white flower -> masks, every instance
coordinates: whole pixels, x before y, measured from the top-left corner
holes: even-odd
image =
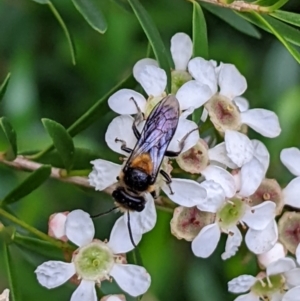
[[[67,241],[68,240],[65,234],[65,223],[69,212],[67,211],[65,212],[61,212],[53,214],[49,217],[48,226],[48,235],[55,238],[63,241]]]
[[[151,281],[150,276],[144,268],[136,265],[117,263],[115,254],[125,253],[133,249],[133,245],[130,242],[127,229],[122,218],[117,221],[112,230],[110,237],[109,242],[105,243],[98,240],[93,240],[95,229],[92,221],[88,214],[80,210],[73,210],[67,217],[65,227],[65,231],[68,238],[70,240],[79,247],[73,254],[72,262],[68,263],[57,261],[48,261],[38,266],[35,272],[38,280],[41,285],[49,289],[57,287],[69,280],[75,274],[81,281],[78,287],[72,295],[70,301],[80,301],[85,300],[96,301],[97,299],[95,288],[95,284],[112,277],[114,278],[122,290],[135,297],[145,293],[148,289]],[[142,236],[134,235],[135,241],[139,241]]]
[[[295,301],[299,300],[300,286],[300,269],[296,267],[294,260],[287,258],[282,258],[274,262],[273,262],[268,265],[265,273],[261,273],[256,277],[249,275],[242,275],[228,282],[228,289],[230,292],[238,294],[250,291],[249,293],[240,296],[235,299],[235,301],[258,301],[262,300],[279,301]]]
[[[213,123],[218,125],[217,129],[225,132],[226,128],[234,130],[238,130],[244,123],[262,135],[269,138],[277,137],[281,131],[277,115],[273,112],[263,109],[248,109],[248,105],[244,98],[238,97],[245,92],[247,85],[245,78],[239,72],[235,66],[231,64],[221,64],[217,67],[211,62],[199,57],[191,59],[188,65],[188,70],[195,80],[188,82],[181,87],[186,97],[196,95],[199,89],[198,84],[204,85],[203,90],[206,85],[211,91],[205,93],[206,99],[203,97],[198,97],[197,104],[193,107],[200,107],[210,100],[210,104],[206,108],[209,112]],[[235,106],[231,106],[229,102],[233,102],[240,110],[236,111]]]
[[[273,248],[266,252],[258,255],[257,257],[258,261],[263,267],[267,267],[269,265],[273,262],[285,257],[287,253],[286,249],[285,248],[282,243],[277,242],[273,247]]]
[[[200,200],[196,206],[201,210],[216,213],[215,223],[206,226],[201,230],[192,243],[192,250],[196,256],[205,258],[210,256],[217,246],[222,232],[228,234],[225,251],[222,255],[222,259],[228,259],[236,253],[242,241],[242,236],[240,231],[236,225],[245,223],[249,226],[245,239],[246,244],[251,251],[257,254],[262,253],[270,249],[276,243],[278,236],[276,224],[274,220],[275,214],[275,204],[270,201],[265,202],[256,206],[251,207],[237,194],[233,197],[228,197],[222,187],[217,183],[212,180],[201,183],[206,189],[207,193],[207,197],[205,201]]]
[[[5,289],[2,293],[1,295],[0,293],[0,301],[9,301],[9,291],[10,293],[9,289]]]
[[[126,299],[124,295],[110,295],[108,296],[104,296],[103,299],[102,297],[100,301],[126,301]]]

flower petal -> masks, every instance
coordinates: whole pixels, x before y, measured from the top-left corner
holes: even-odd
[[[116,281],[122,290],[126,291],[130,295],[134,297],[144,294],[150,286],[151,282],[151,277],[143,267],[129,264],[115,264],[111,270],[110,274]]]
[[[137,114],[138,112],[137,108],[133,100],[131,99],[133,98],[143,113],[144,109],[145,111],[146,101],[145,97],[141,94],[133,90],[127,89],[121,89],[109,97],[108,102],[109,107],[115,112],[119,114]]]
[[[206,258],[210,256],[214,251],[215,250],[220,239],[221,233],[219,227],[215,222],[214,224],[208,225],[201,229],[199,233],[192,242],[191,246],[192,248],[193,253],[198,257]]]
[[[187,69],[187,65],[192,55],[193,49],[193,44],[191,39],[187,34],[183,33],[176,33],[171,39],[171,48],[170,48],[175,67],[175,70],[185,70]]]
[[[122,115],[113,119],[111,123],[109,125],[106,132],[105,136],[105,140],[109,148],[113,150],[114,152],[127,156],[129,155],[125,151],[121,150],[121,142],[115,142],[116,138],[121,139],[125,141],[128,148],[134,148],[135,145],[137,140],[133,132],[132,127],[134,120],[130,115]]]
[[[228,282],[228,291],[234,293],[241,293],[249,291],[254,284],[257,280],[256,277],[249,275],[242,275],[240,276],[235,278]]]
[[[295,301],[299,299],[300,291],[300,286],[296,286],[298,287],[295,287],[291,289],[287,292],[284,295],[282,299],[282,301]]]
[[[143,211],[139,212],[135,211],[136,212],[130,212],[130,219],[131,229],[133,233],[142,234],[148,232],[153,229],[156,223],[157,217],[157,215],[154,200],[150,193],[146,193],[144,196],[146,202],[145,203],[145,207]],[[124,215],[125,220],[126,224],[128,220],[128,214]]]
[[[176,98],[177,98],[180,104],[180,108],[181,110],[185,110],[190,107],[198,108],[207,102],[213,95],[212,91],[211,90],[208,85],[206,85],[194,80],[191,80],[182,85],[178,90],[176,94]]]
[[[95,287],[95,282],[93,281],[82,280],[78,287],[77,288],[72,295],[71,300],[69,301],[80,301],[84,300],[89,301],[97,301],[97,297]]]
[[[234,65],[230,64],[225,64],[221,63],[219,72],[218,77],[218,81],[220,89],[220,94],[225,96],[232,100],[237,96],[239,96],[243,94],[247,88],[247,83],[245,77],[240,74],[240,73]]]
[[[236,188],[234,179],[232,175],[226,170],[218,166],[214,165],[208,165],[202,172],[206,180],[212,180],[219,184],[220,184],[224,191],[226,196],[230,198],[234,196],[236,192]]]
[[[279,122],[278,117],[274,112],[268,110],[262,109],[251,109],[249,110],[241,113],[241,120],[243,124],[246,124],[257,132],[266,137],[272,138],[276,137],[280,134],[281,130]]]
[[[233,101],[237,106],[240,112],[243,112],[249,109],[249,104],[248,100],[243,97],[238,96],[233,99]]]
[[[239,195],[247,197],[253,194],[258,188],[262,182],[265,176],[265,172],[264,167],[257,159],[253,157],[252,160],[251,160],[243,165],[240,171],[240,186]]]
[[[227,238],[226,242],[225,251],[221,256],[222,259],[225,260],[235,255],[239,248],[241,244],[242,240],[242,236],[240,230],[235,226],[231,228],[230,227],[230,232]]]
[[[188,69],[190,74],[200,83],[209,86],[214,95],[217,91],[217,77],[215,72],[215,68],[214,66],[211,62],[199,57],[198,57],[191,59],[188,65]]]
[[[136,62],[136,63],[133,68],[133,75],[135,79],[139,82],[140,82],[140,76],[141,70],[142,72],[146,65],[152,65],[158,67],[159,67],[158,62],[156,60],[149,58],[145,58]]]
[[[205,180],[200,184],[207,192],[207,197],[200,202],[199,202],[197,206],[200,210],[208,212],[216,213],[217,211],[224,202],[225,200],[225,193],[221,185],[212,180]]]
[[[201,202],[206,198],[207,194],[206,190],[200,184],[195,181],[187,179],[172,178],[171,186],[173,193],[172,195],[169,187],[166,183],[161,187],[165,194],[174,202],[182,206],[187,207],[192,207],[197,205]]]
[[[225,131],[225,136],[224,138],[228,157],[236,164],[240,167],[251,160],[253,156],[254,152],[254,149],[251,140],[245,135],[236,131],[228,130]]]
[[[292,148],[287,148],[282,150],[280,154],[280,158],[281,162],[285,165],[290,172],[296,176],[300,176],[300,151],[299,149],[295,147],[290,147]]]
[[[297,245],[299,246],[297,246],[295,254],[296,258],[298,264],[300,265],[300,244]]]
[[[124,216],[122,216],[118,218],[118,219],[115,223],[112,229],[109,240],[107,244],[112,250],[114,254],[126,253],[132,250],[134,247],[130,239],[128,226],[126,222],[125,221]],[[135,245],[138,245],[142,237],[141,233],[132,232],[133,242],[134,240]]]
[[[167,77],[165,71],[162,69],[153,65],[145,65],[140,71],[138,80],[141,85],[145,91],[148,95],[149,96],[161,96],[164,91],[166,87],[167,81]]]
[[[272,249],[271,248],[268,252],[258,255],[257,257],[259,262],[263,267],[267,267],[270,263],[274,262],[281,258],[284,258],[286,255],[286,251],[284,247],[281,243],[277,242]]]
[[[300,268],[293,268],[295,269],[290,269],[290,270],[285,272],[284,275],[284,277],[288,286],[291,287],[300,286]]]
[[[49,289],[57,287],[63,284],[75,274],[75,265],[72,263],[67,263],[59,261],[47,261],[40,265],[39,265],[35,271],[38,280],[41,285]]]
[[[178,151],[179,149],[179,142],[190,132],[191,132],[185,140],[184,142],[184,146],[181,152],[182,153],[194,146],[198,142],[199,138],[200,138],[197,124],[194,122],[186,119],[180,118],[178,124],[177,128],[173,137],[168,147],[169,152],[170,151]],[[195,130],[192,132],[190,131]]]
[[[264,230],[255,230],[250,228],[247,232],[245,237],[245,241],[248,248],[251,251],[255,254],[260,254],[264,253],[268,251],[274,246],[278,239],[278,231],[276,222],[273,219]]]
[[[268,276],[275,275],[279,274],[284,273],[291,270],[292,269],[296,268],[296,264],[294,260],[290,258],[282,258],[278,260],[274,262],[273,262],[269,265],[268,265],[266,269],[266,273]]]
[[[121,171],[122,167],[122,165],[116,164],[109,161],[104,160],[100,159],[98,159],[90,162],[93,164],[93,169],[91,173],[89,175],[89,184],[94,187],[95,187],[95,190],[101,191],[113,184],[118,182],[117,178],[119,175]]]
[[[268,150],[264,144],[261,141],[253,139],[254,140],[251,140],[254,150],[254,157],[261,163],[264,168],[264,173],[266,173],[269,166],[270,160],[270,155]]]
[[[69,240],[70,240],[75,244],[80,247],[85,245],[89,243],[93,240],[95,232],[95,230],[93,222],[89,214],[79,209],[70,212],[67,217],[66,224],[66,234]]]
[[[222,142],[212,148],[209,149],[208,152],[209,157],[210,161],[214,161],[219,162],[232,169],[236,169],[237,167],[238,166],[234,163],[232,161],[227,155],[227,152],[225,142]]]
[[[270,201],[266,201],[258,205],[251,207],[249,206],[245,214],[242,219],[249,227],[250,228],[256,230],[262,230],[266,228],[270,222],[274,219],[275,215],[276,205],[274,202]]]
[[[239,296],[237,298],[236,297],[234,301],[260,301],[259,296],[256,295],[251,292],[250,293]]]
[[[300,208],[300,201],[299,197],[300,193],[300,177],[297,177],[290,181],[289,184],[282,190],[285,204],[296,208]]]

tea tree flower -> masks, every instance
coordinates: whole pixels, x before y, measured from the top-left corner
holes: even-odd
[[[143,267],[129,264],[121,264],[117,262],[116,254],[129,252],[133,247],[128,237],[128,232],[123,219],[119,219],[112,230],[108,243],[97,240],[93,240],[95,230],[91,219],[88,214],[80,210],[75,210],[68,214],[65,227],[67,238],[79,247],[73,254],[71,263],[67,263],[59,261],[48,261],[40,265],[35,272],[39,283],[49,289],[54,288],[61,285],[67,281],[75,274],[81,282],[73,294],[70,300],[75,301],[87,300],[96,301],[97,299],[95,288],[95,284],[99,284],[103,281],[113,277],[121,288],[129,294],[133,296],[137,296],[146,292],[150,285],[151,280],[149,275]],[[134,235],[135,241],[139,241],[141,237]]]
[[[0,301],[9,301],[9,291],[10,293],[9,289],[5,289],[0,295]]]
[[[287,251],[285,247],[279,242],[277,242],[273,247],[273,248],[266,252],[258,255],[257,258],[260,265],[261,266],[264,268],[265,268],[273,262],[285,257],[287,253]]]
[[[267,266],[266,271],[259,274],[255,277],[248,275],[242,275],[228,282],[228,289],[230,292],[238,294],[250,291],[249,293],[240,296],[235,299],[235,301],[258,301],[262,300],[279,301],[289,301],[293,300],[295,301],[299,299],[300,286],[300,269],[296,267],[294,260],[287,258],[283,258],[271,263]]]
[[[124,295],[108,295],[110,296],[106,296],[100,299],[102,300],[99,301],[126,301],[126,299]]]

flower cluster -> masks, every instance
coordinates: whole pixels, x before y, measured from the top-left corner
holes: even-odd
[[[251,292],[235,300],[253,301],[262,298],[269,300],[294,300],[300,290],[300,282],[293,279],[300,273],[293,259],[274,255],[279,239],[290,253],[295,254],[300,264],[300,213],[286,211],[277,223],[276,219],[280,216],[285,205],[300,208],[299,194],[300,186],[300,152],[297,148],[284,149],[281,154],[281,162],[296,176],[283,190],[275,179],[266,178],[270,160],[269,152],[261,141],[249,139],[247,133],[250,128],[266,138],[275,138],[282,132],[275,112],[259,108],[250,110],[248,101],[242,96],[247,88],[247,82],[234,65],[209,61],[199,57],[192,58],[192,41],[186,34],[178,33],[171,38],[171,52],[175,68],[171,73],[172,90],[167,92],[167,75],[155,60],[149,58],[138,61],[133,68],[133,75],[144,91],[145,95],[129,89],[122,89],[111,95],[108,101],[109,107],[119,115],[112,120],[106,131],[105,140],[111,150],[124,156],[120,165],[102,159],[92,160],[93,169],[89,176],[89,184],[99,191],[112,187],[117,209],[125,213],[116,222],[108,242],[93,240],[94,230],[91,220],[81,210],[54,216],[50,234],[60,239],[73,241],[80,248],[73,254],[72,263],[50,261],[42,264],[36,271],[39,282],[48,288],[56,287],[75,275],[81,282],[71,300],[79,300],[83,296],[96,301],[94,284],[113,277],[122,289],[133,296],[143,294],[150,286],[150,277],[144,268],[117,262],[117,254],[129,252],[141,240],[143,234],[153,229],[156,223],[156,197],[162,193],[178,206],[174,211],[170,230],[175,237],[191,242],[191,249],[197,257],[207,258],[214,252],[222,234],[227,236],[225,249],[221,257],[225,260],[235,255],[244,239],[249,250],[260,258],[274,256],[263,266],[266,270],[255,277],[248,275],[240,276],[229,282],[229,291],[235,293]],[[178,122],[171,136],[165,135],[158,139],[146,140],[143,130],[152,120],[154,111],[171,94],[174,108],[179,107]],[[184,178],[173,177],[173,164],[185,174]],[[149,135],[164,132],[164,127],[155,125]],[[104,300],[123,300],[121,296],[106,296]],[[124,169],[131,170],[130,176],[124,176]],[[200,123],[211,129],[203,132]],[[160,149],[166,144],[165,152],[161,154]]]

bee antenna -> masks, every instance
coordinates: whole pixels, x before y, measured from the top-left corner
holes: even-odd
[[[108,214],[113,211],[119,208],[119,206],[115,206],[117,207],[114,207],[105,212],[94,215],[90,215],[91,218],[97,218],[105,215]]]
[[[128,229],[131,242],[135,248],[137,247],[133,239],[133,238],[130,222],[130,214],[128,210],[127,213],[128,217],[127,221],[127,225]]]

